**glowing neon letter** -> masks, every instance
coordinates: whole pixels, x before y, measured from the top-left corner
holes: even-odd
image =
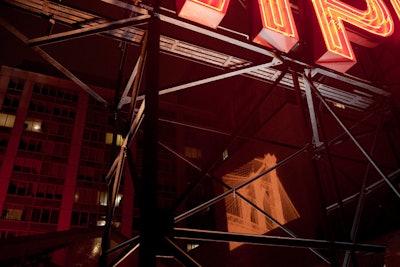
[[[400,19],[400,0],[391,0],[391,2],[396,13],[399,19]]]
[[[178,16],[198,23],[209,27],[216,28],[220,23],[224,17],[226,13],[227,9],[229,5],[229,0],[176,0],[177,10]]]
[[[366,0],[367,10],[360,10],[340,1],[334,0],[312,0],[313,4],[326,46],[326,49],[323,49],[321,54],[317,56],[316,63],[341,72],[345,72],[355,64],[356,60],[351,46],[349,42],[349,37],[343,22],[346,22],[358,28],[378,36],[390,36],[393,32],[393,22],[389,12],[382,0]],[[352,38],[351,41],[359,41],[359,44],[366,45],[365,41]]]
[[[271,46],[283,52],[289,52],[292,48],[299,40],[298,34],[288,0],[258,0],[258,6],[255,7],[254,14],[257,14],[253,18],[253,25],[252,29],[254,38],[253,39],[254,42],[271,47]]]

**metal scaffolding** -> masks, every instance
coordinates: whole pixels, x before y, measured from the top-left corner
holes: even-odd
[[[98,101],[110,106],[102,97],[44,51],[41,46],[99,34],[127,42],[141,47],[141,53],[117,106],[117,110],[130,103],[128,132],[119,152],[106,177],[109,187],[107,218],[103,236],[101,266],[116,266],[133,252],[139,250],[139,266],[155,267],[157,254],[168,252],[185,266],[202,266],[198,261],[178,245],[178,240],[189,240],[219,242],[237,242],[271,246],[305,248],[317,257],[323,264],[349,266],[352,253],[360,252],[385,253],[386,246],[358,243],[358,228],[366,197],[378,187],[387,186],[393,195],[400,198],[400,191],[392,182],[399,174],[399,169],[387,175],[371,155],[377,145],[377,136],[382,127],[381,123],[375,129],[373,146],[368,153],[352,131],[360,122],[348,127],[331,106],[342,105],[355,110],[368,110],[378,105],[381,110],[387,108],[385,100],[391,97],[390,93],[363,80],[344,74],[340,74],[303,63],[265,48],[174,18],[156,2],[149,5],[143,2],[127,3],[116,0],[103,0],[103,2],[134,12],[136,16],[115,21],[65,6],[61,3],[42,1],[18,0],[5,3],[38,15],[47,16],[39,6],[50,5],[49,10],[63,10],[64,16],[52,16],[56,21],[69,25],[79,25],[78,29],[30,39],[25,36],[5,20],[0,18],[0,24]],[[183,122],[159,118],[159,96],[192,88],[241,75],[266,83],[264,94],[248,113],[247,123],[276,87],[281,87],[294,93],[303,115],[305,128],[309,130],[304,145],[299,147],[274,141],[262,140],[282,146],[287,146],[295,152],[243,183],[233,187],[213,176],[212,172],[224,151],[230,148],[234,140],[248,138],[243,132],[246,127],[246,122],[231,133],[198,126]],[[282,168],[296,157],[306,157],[314,167],[317,179],[321,179],[317,165],[321,154],[325,153],[334,183],[336,179],[330,149],[345,138],[349,138],[367,162],[363,182],[358,193],[344,197],[336,191],[337,202],[329,205],[322,198],[324,218],[328,221],[328,213],[335,210],[341,211],[346,204],[357,200],[357,208],[353,218],[350,239],[346,242],[330,239],[322,240],[302,238],[263,209],[238,191],[261,177],[278,168]],[[211,206],[232,194],[240,198],[259,212],[290,237],[286,237],[179,228],[176,224]],[[110,249],[110,234],[116,199],[125,167],[134,165],[131,146],[143,122],[144,135],[143,148],[143,174],[140,183],[134,181],[140,189],[140,234]],[[215,159],[206,168],[196,165],[178,151],[159,140],[157,126],[160,121],[189,128],[228,136],[226,144]],[[167,214],[161,213],[157,205],[157,152],[160,147],[187,165],[201,173],[200,177],[187,187],[177,199],[173,209]],[[161,52],[187,60],[209,65],[213,68],[222,69],[223,73],[166,88],[159,88],[159,56]],[[262,62],[253,62],[189,43],[161,34],[160,23],[168,24],[206,36],[253,53],[259,54]],[[203,179],[209,179],[218,183],[227,190],[200,204],[175,216],[177,208]],[[342,134],[330,140],[325,136],[319,112],[322,108],[326,110],[343,130]],[[148,73],[145,82],[145,93],[140,96],[138,87],[144,73]],[[367,178],[373,170],[382,178],[377,182],[370,183]],[[338,249],[345,252],[345,257],[341,261],[335,253]],[[110,260],[110,255],[118,252],[118,256]],[[334,253],[324,254],[320,250],[327,250]],[[356,88],[350,91],[347,87]]]

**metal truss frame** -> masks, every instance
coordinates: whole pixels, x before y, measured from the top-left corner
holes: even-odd
[[[98,101],[109,105],[103,98],[43,50],[39,46],[88,36],[94,34],[103,34],[142,46],[142,52],[122,95],[118,108],[131,103],[129,131],[125,137],[119,153],[106,176],[109,186],[109,196],[107,219],[103,237],[101,266],[116,266],[135,250],[139,249],[139,266],[155,267],[157,252],[151,245],[158,242],[165,244],[173,256],[186,266],[202,266],[176,244],[175,240],[181,239],[192,240],[206,240],[216,242],[239,242],[262,245],[306,248],[327,264],[336,265],[336,259],[327,259],[317,249],[347,250],[342,266],[348,266],[352,252],[359,251],[382,253],[387,249],[383,246],[356,243],[357,227],[367,192],[386,184],[399,199],[400,193],[393,185],[391,180],[399,175],[400,169],[388,175],[384,174],[378,165],[336,114],[329,103],[337,103],[359,110],[365,110],[375,102],[375,96],[388,98],[391,94],[380,88],[372,86],[369,82],[344,74],[338,74],[325,69],[317,68],[275,53],[267,49],[177,19],[157,6],[147,6],[143,3],[129,4],[116,0],[101,0],[103,1],[141,14],[131,18],[111,22],[97,16],[69,8],[66,13],[79,18],[80,29],[36,38],[30,40],[1,17],[0,24],[83,89]],[[236,187],[231,187],[209,174],[210,170],[215,167],[216,161],[206,169],[200,168],[172,149],[158,141],[156,132],[148,135],[144,143],[144,174],[146,178],[140,185],[141,192],[149,192],[141,200],[141,215],[143,219],[140,235],[133,238],[110,249],[109,239],[116,198],[121,180],[126,157],[130,157],[129,148],[143,121],[145,134],[151,132],[158,120],[158,95],[189,89],[195,86],[228,78],[237,75],[243,75],[264,81],[271,86],[260,103],[266,99],[274,87],[281,86],[297,92],[299,104],[302,96],[306,96],[307,102],[303,104],[308,111],[309,123],[312,127],[311,140],[291,155],[277,164]],[[358,199],[357,213],[354,217],[350,242],[342,242],[301,238],[251,201],[236,191],[269,172],[284,165],[305,152],[318,153],[318,150],[325,149],[335,144],[332,139],[329,143],[320,136],[321,128],[317,121],[314,102],[316,98],[325,107],[347,135],[365,157],[368,162],[365,177],[372,167],[383,180],[369,185],[365,179],[359,193],[342,199],[337,203],[326,207],[327,211],[339,208],[346,202]],[[147,85],[146,94],[138,97],[138,81],[144,68],[158,69],[157,54],[163,51],[182,58],[182,52],[175,50],[182,42],[160,35],[159,26],[160,21],[181,27],[260,54],[269,61],[257,64],[221,53],[217,56],[225,60],[217,61],[203,56],[219,53],[202,48],[203,55],[191,54],[187,59],[224,69],[226,73],[169,88],[159,89],[157,79]],[[150,169],[157,165],[157,145],[162,147],[178,158],[202,173],[204,177],[215,180],[227,189],[225,192],[185,212],[174,217],[170,214],[164,217],[156,217],[156,172]],[[220,201],[230,194],[235,194],[264,215],[291,237],[240,234],[234,233],[176,228],[173,225]],[[46,15],[29,0],[7,1],[7,3],[40,15]],[[352,92],[322,83],[320,77],[325,76],[348,84],[355,88]],[[186,197],[200,180],[196,180],[179,198],[176,205]],[[41,5],[51,5],[53,10],[61,10],[62,4],[44,1]],[[64,23],[77,25],[67,16],[53,18]],[[241,136],[241,128],[231,135],[228,147],[232,140]],[[150,24],[147,31],[134,27],[142,23]],[[291,70],[293,63],[304,71],[299,73]],[[110,262],[108,256],[121,250],[120,254]],[[165,227],[154,230],[162,224],[153,223],[159,219]],[[139,110],[135,109],[137,101],[142,101]],[[193,125],[183,125],[187,127],[197,127]],[[169,43],[175,43],[172,49]],[[89,25],[88,21],[95,22]],[[277,69],[278,65],[284,68]]]

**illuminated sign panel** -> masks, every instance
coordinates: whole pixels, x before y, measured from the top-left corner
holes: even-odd
[[[198,23],[212,28],[216,28],[220,23],[225,15],[229,4],[229,0],[176,0],[178,15],[179,16]]]
[[[400,19],[400,0],[391,0],[391,2],[399,19]]]
[[[366,33],[372,37],[388,37],[394,32],[394,23],[387,7],[382,0],[365,0],[365,9],[361,10],[341,1],[335,0],[311,0],[323,39],[321,45],[315,46],[315,63],[340,72],[346,72],[357,62],[350,42],[351,41],[367,47],[376,44],[368,39],[361,36]],[[253,6],[252,24],[253,42],[274,48],[280,51],[287,53],[295,46],[299,39],[289,0],[257,0],[258,5]],[[176,0],[179,16],[210,27],[216,28],[224,17],[229,4],[229,0]],[[392,5],[400,20],[400,0],[391,0]]]
[[[299,40],[298,34],[288,0],[258,0],[254,14],[260,14],[260,16],[253,16],[253,36],[255,36],[252,41],[266,46],[273,47],[284,52],[288,53]]]
[[[356,63],[356,60],[350,42],[350,37],[346,32],[344,22],[348,23],[362,30],[378,36],[390,36],[393,32],[393,22],[387,8],[381,0],[366,0],[367,7],[366,10],[360,10],[353,7],[340,1],[332,0],[314,0],[312,1],[323,36],[326,48],[323,54],[317,57],[316,63],[338,71],[345,72]],[[357,42],[361,45],[369,45],[360,38],[353,38],[351,41]]]

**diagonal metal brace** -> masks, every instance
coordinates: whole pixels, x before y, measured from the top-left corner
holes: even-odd
[[[180,239],[202,241],[227,242],[237,242],[256,245],[266,245],[286,247],[308,248],[329,249],[333,247],[342,250],[349,250],[379,253],[383,253],[387,250],[385,246],[378,245],[362,244],[346,242],[311,239],[297,238],[284,237],[261,235],[233,233],[218,231],[203,230],[183,228],[174,228],[174,235],[176,239]]]

